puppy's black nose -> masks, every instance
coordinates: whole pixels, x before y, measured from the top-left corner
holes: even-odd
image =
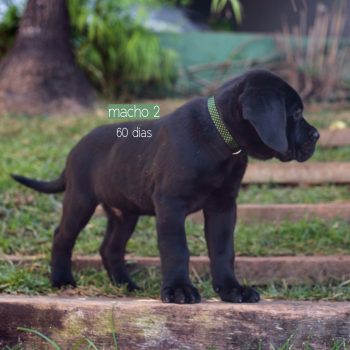
[[[310,137],[315,141],[317,141],[320,137],[320,135],[318,131],[316,130],[312,130],[310,133]]]

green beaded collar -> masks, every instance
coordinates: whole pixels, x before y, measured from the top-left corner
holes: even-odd
[[[232,136],[221,118],[216,106],[214,96],[212,96],[208,98],[208,110],[213,122],[215,125],[219,133],[225,142],[231,149],[233,151],[233,155],[239,154],[241,151],[241,149],[239,145]]]

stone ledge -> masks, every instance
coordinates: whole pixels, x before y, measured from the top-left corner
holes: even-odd
[[[325,147],[336,147],[349,146],[350,144],[350,128],[344,128],[346,129],[334,130],[330,130],[326,129],[320,130],[320,136],[319,145]]]
[[[298,284],[321,283],[331,280],[350,279],[350,255],[344,256],[291,256],[269,257],[237,257],[235,265],[237,277],[241,280],[245,280],[251,284],[262,285],[274,282],[279,282],[284,281],[289,284]],[[100,257],[96,255],[92,256],[75,256],[73,259],[73,268],[79,270],[90,268],[101,269],[102,265]],[[143,266],[147,267],[154,266],[160,266],[160,259],[157,257],[144,257],[126,256],[131,269]],[[195,270],[200,275],[209,273],[209,259],[205,256],[192,256],[190,262],[190,268]],[[1,260],[16,263],[21,263],[32,262],[43,257],[37,256],[6,256]]]
[[[83,337],[91,339],[99,349],[113,349],[112,329],[116,333],[119,349],[135,350],[140,349],[156,350],[169,349],[189,349],[194,350],[215,349],[219,350],[238,349],[269,349],[273,346],[280,347],[290,338],[294,349],[302,349],[305,342],[318,350],[329,349],[336,339],[350,340],[350,303],[333,302],[305,302],[263,301],[257,304],[232,304],[215,301],[204,302],[193,305],[185,305],[163,304],[157,300],[137,299],[105,299],[10,296],[0,296],[0,345],[14,345],[20,341],[26,348],[44,349],[46,344],[39,337],[18,331],[17,327],[27,327],[36,329],[54,340],[64,349],[70,348],[74,342]]]
[[[266,183],[287,184],[291,185],[304,184],[314,185],[331,183],[342,184],[350,184],[350,162],[314,162],[298,163],[294,162],[288,163],[266,163],[260,162],[258,163],[250,163],[243,179],[243,184],[262,184]]]
[[[350,202],[332,202],[330,203],[306,204],[244,204],[238,205],[237,220],[240,222],[248,223],[257,222],[276,222],[289,221],[294,222],[306,219],[312,219],[321,218],[324,220],[333,220],[335,219],[350,220]],[[202,212],[197,212],[188,216],[188,218],[193,220],[194,222],[202,224],[204,221]]]

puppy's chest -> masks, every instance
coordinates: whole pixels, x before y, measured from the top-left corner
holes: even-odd
[[[228,165],[215,168],[210,170],[206,170],[199,174],[198,179],[198,185],[202,190],[206,190],[210,192],[214,190],[216,191],[218,190],[229,191],[235,189],[240,183],[245,170],[245,165],[242,166],[233,164],[228,164]]]
[[[205,175],[200,177],[198,183],[198,184],[202,189],[206,189],[210,191],[212,190],[216,190],[226,186],[227,182],[227,176],[218,174],[219,175],[205,176]]]

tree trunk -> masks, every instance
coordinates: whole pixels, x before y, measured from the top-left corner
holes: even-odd
[[[91,106],[93,98],[93,91],[88,81],[76,64],[70,43],[69,16],[65,0],[28,0],[13,47],[0,63],[0,113],[22,113],[30,115],[37,114],[49,114],[67,112],[80,112]]]

